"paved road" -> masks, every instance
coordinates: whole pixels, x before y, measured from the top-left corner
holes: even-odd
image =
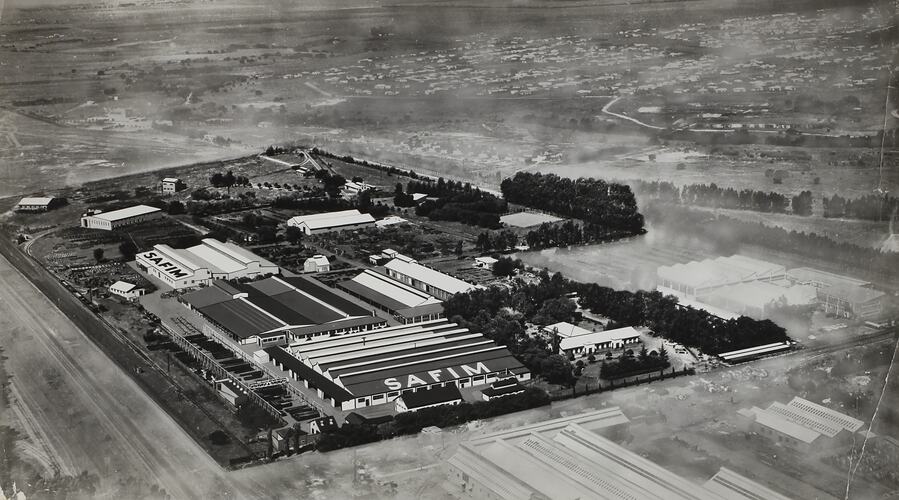
[[[63,470],[85,470],[101,477],[101,493],[109,499],[115,494],[117,484],[130,479],[163,488],[175,498],[248,497],[245,492],[238,493],[225,479],[225,472],[160,408],[116,365],[18,271],[4,258],[0,256],[0,342],[4,347],[6,370],[11,373],[18,393],[47,438]]]

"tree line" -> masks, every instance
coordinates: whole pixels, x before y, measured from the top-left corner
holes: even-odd
[[[830,197],[823,197],[824,216],[830,218],[851,218],[876,221],[889,221],[899,210],[899,199],[888,194],[870,194],[854,199],[848,199],[835,194]]]
[[[812,214],[812,192],[804,191],[792,198],[779,193],[747,189],[738,190],[733,188],[719,186],[714,183],[708,184],[694,184],[678,187],[671,182],[634,180],[630,182],[639,194],[667,202],[691,206],[747,210],[774,213],[786,213],[791,209],[793,214],[806,216]]]
[[[419,181],[409,181],[404,191],[402,184],[397,184],[395,192],[394,201],[397,206],[415,206],[411,193],[423,193],[434,197],[425,200],[417,205],[416,214],[434,220],[452,221],[496,230],[501,227],[499,217],[509,209],[506,201],[492,194],[466,183],[447,181],[441,178],[437,182]]]
[[[635,197],[629,186],[611,183],[598,179],[588,179],[582,178],[575,180],[560,177],[554,174],[519,172],[515,176],[502,180],[501,189],[504,197],[509,202],[543,210],[566,217],[582,220],[585,226],[580,232],[587,238],[592,239],[598,236],[615,234],[626,235],[640,234],[644,232],[644,217],[638,212]]]

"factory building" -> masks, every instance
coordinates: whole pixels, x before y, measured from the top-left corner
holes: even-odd
[[[488,434],[463,443],[448,461],[450,482],[458,485],[465,498],[490,499],[597,499],[601,498],[663,500],[757,500],[762,498],[772,500],[788,500],[785,496],[724,468],[705,484],[697,484],[656,464],[614,442],[626,431],[629,422],[618,406]]]
[[[860,431],[864,425],[862,421],[820,405],[795,396],[787,405],[775,401],[766,409],[755,407],[738,410],[746,430],[752,431],[773,441],[779,445],[787,447],[802,453],[815,453],[834,449],[850,442],[854,434]]]
[[[460,388],[483,386],[511,376],[521,381],[530,380],[530,372],[505,348],[477,333],[444,320],[390,327],[330,337],[317,337],[293,343],[286,347],[272,347],[264,349],[271,362],[289,373],[292,378],[317,391],[319,397],[337,409],[351,410],[394,402],[403,395],[423,390],[453,386]]]
[[[339,288],[367,303],[372,305],[390,314],[402,324],[409,324],[439,319],[444,317],[442,302],[434,297],[418,289],[371,270],[366,270],[353,278],[337,284]]]
[[[660,292],[691,298],[703,297],[713,291],[726,286],[758,281],[766,281],[771,282],[785,279],[786,271],[784,266],[763,261],[739,255],[729,256],[668,266],[662,266],[657,269],[657,284]]]
[[[152,250],[140,253],[136,257],[136,263],[140,269],[175,289],[189,288],[209,284],[212,280],[250,278],[264,275],[280,273],[280,267],[234,244],[221,242],[211,238],[206,238],[198,245],[184,249],[176,249],[164,244],[155,245]]]
[[[54,208],[58,205],[62,204],[62,199],[50,197],[24,197],[14,206],[14,211],[19,212],[45,212]]]
[[[441,300],[445,300],[457,293],[463,293],[473,290],[476,286],[454,277],[418,263],[417,261],[401,254],[395,254],[394,258],[384,265],[389,277],[425,292]]]
[[[369,214],[364,214],[355,209],[341,211],[298,216],[296,216],[288,220],[287,225],[290,227],[296,227],[302,230],[305,235],[312,235],[335,231],[350,230],[360,229],[374,226],[376,220]]]
[[[872,288],[869,282],[810,268],[796,268],[789,271],[786,277],[793,283],[815,287],[817,303],[824,307],[825,312],[846,318],[857,318],[867,320],[873,320],[880,319],[883,315],[884,307],[887,297],[885,293]]]
[[[139,205],[108,212],[101,212],[83,215],[81,218],[81,227],[85,228],[105,230],[114,230],[126,226],[141,223],[150,220],[161,218],[163,214],[162,210],[158,208],[145,205]]]
[[[231,343],[265,345],[281,344],[309,337],[337,335],[385,326],[387,321],[376,316],[370,311],[336,294],[324,286],[310,279],[298,277],[272,277],[249,283],[229,282],[217,279],[209,286],[182,296],[182,302],[205,320],[204,333]]]

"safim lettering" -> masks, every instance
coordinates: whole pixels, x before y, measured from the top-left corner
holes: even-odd
[[[482,362],[478,362],[474,367],[467,365],[461,365],[456,368],[450,368],[431,370],[425,373],[417,374],[409,374],[403,381],[399,378],[388,378],[384,380],[384,384],[392,391],[418,386],[424,386],[430,383],[437,383],[461,378],[460,373],[467,377],[482,374],[490,373],[490,369]]]
[[[144,258],[154,264],[159,269],[165,272],[175,278],[185,278],[191,275],[175,264],[166,260],[155,252],[151,251],[144,254]]]

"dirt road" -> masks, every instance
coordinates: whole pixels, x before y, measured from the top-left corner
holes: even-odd
[[[4,345],[6,371],[11,372],[20,404],[30,409],[32,423],[45,432],[46,440],[62,470],[96,473],[101,479],[100,494],[110,499],[123,491],[118,489],[125,481],[163,488],[175,498],[231,498],[252,496],[238,491],[226,481],[225,472],[163,411],[127,376],[75,327],[62,313],[4,258],[0,257],[0,344]]]

